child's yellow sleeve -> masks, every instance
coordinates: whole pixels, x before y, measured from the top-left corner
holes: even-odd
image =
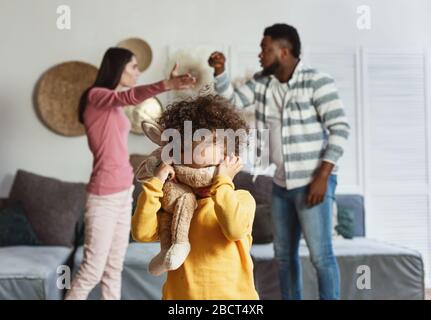
[[[234,190],[234,186],[232,181],[228,176],[217,175],[214,180],[211,190],[211,195],[214,202],[214,208],[218,221],[225,236],[232,241],[237,241],[251,234],[252,227],[255,214],[256,204],[254,199],[248,191],[244,190]]]
[[[143,189],[139,196],[132,220],[132,236],[136,241],[143,242],[149,242],[158,240],[158,232],[157,213],[161,207],[161,202],[160,200],[163,195],[163,184],[161,180],[155,177],[153,177],[143,182],[142,187]]]

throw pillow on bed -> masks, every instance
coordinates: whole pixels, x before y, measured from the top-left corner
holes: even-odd
[[[13,246],[32,246],[41,245],[41,243],[37,237],[25,214],[24,210],[21,203],[17,202],[9,205],[0,210],[0,247]]]
[[[67,182],[52,178],[42,176],[21,170],[18,170],[9,197],[10,200],[16,202],[18,201],[22,203],[26,216],[38,237],[43,245],[73,247],[75,240],[75,234],[76,224],[80,217],[85,206],[86,196],[85,184],[79,183]]]

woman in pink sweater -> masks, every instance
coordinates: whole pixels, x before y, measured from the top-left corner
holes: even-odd
[[[140,74],[136,58],[130,50],[119,48],[109,48],[105,54],[96,79],[93,85],[84,92],[81,98],[79,108],[79,119],[85,126],[89,147],[93,155],[93,168],[87,188],[87,199],[85,217],[85,234],[84,257],[79,270],[73,280],[71,288],[66,295],[66,299],[86,299],[91,290],[100,282],[102,299],[121,299],[121,275],[125,253],[128,245],[131,220],[133,181],[134,175],[129,160],[129,155],[127,147],[128,136],[131,125],[122,108],[128,105],[134,105],[165,91],[191,88],[197,81],[190,75],[177,75],[177,65],[173,70],[169,79],[160,81],[155,84],[135,86]]]

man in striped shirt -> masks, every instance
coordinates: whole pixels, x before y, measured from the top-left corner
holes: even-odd
[[[301,45],[299,36],[295,28],[286,24],[276,24],[265,29],[259,56],[262,70],[242,86],[234,88],[225,69],[225,56],[219,52],[214,52],[209,59],[209,63],[214,69],[216,91],[240,108],[255,104],[256,126],[258,130],[258,149],[269,148],[270,161],[276,165],[273,183],[272,210],[275,231],[274,248],[279,265],[282,294],[283,299],[302,299],[302,284],[300,262],[298,253],[300,237],[302,231],[310,252],[311,260],[317,272],[319,284],[319,294],[321,299],[339,299],[339,271],[332,247],[332,213],[337,181],[337,163],[343,153],[343,148],[348,137],[350,128],[333,79],[328,75],[303,65],[300,59]],[[269,128],[269,145],[265,146],[259,133]]]

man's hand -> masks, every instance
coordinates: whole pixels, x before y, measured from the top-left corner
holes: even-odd
[[[213,68],[214,68],[214,76],[218,76],[219,75],[225,71],[225,63],[226,59],[223,53],[219,52],[216,51],[211,54],[208,60],[209,66]]]
[[[196,78],[194,77],[190,74],[189,73],[181,75],[178,74],[178,70],[179,66],[178,63],[176,63],[170,74],[170,78],[169,79],[164,81],[164,85],[167,91],[168,90],[177,90],[188,89],[193,88],[196,83]]]
[[[308,194],[307,195],[306,202],[307,206],[312,207],[319,204],[323,202],[327,191],[328,179],[333,169],[334,165],[328,162],[322,162],[322,164],[313,180],[309,186]]]
[[[238,157],[233,154],[230,156],[226,156],[222,162],[218,165],[217,170],[215,176],[220,175],[228,176],[229,177],[233,180],[233,179],[238,172],[240,172],[243,166],[240,157]]]

